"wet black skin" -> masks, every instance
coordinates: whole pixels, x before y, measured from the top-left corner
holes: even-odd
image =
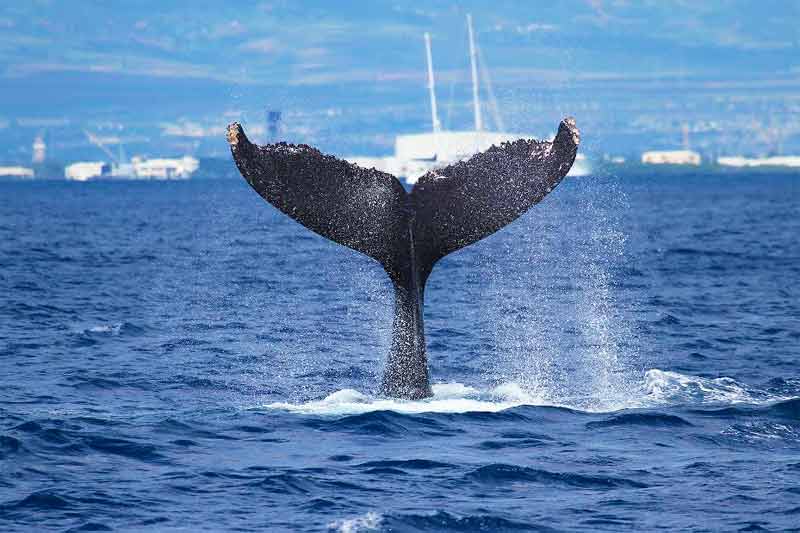
[[[578,149],[579,133],[572,118],[561,121],[556,138],[551,142],[522,139],[493,147],[462,162],[429,172],[408,193],[394,176],[372,169],[366,169],[322,153],[310,146],[281,143],[260,146],[250,143],[239,123],[229,124],[227,135],[234,159],[242,175],[258,194],[275,207],[309,229],[331,240],[365,254],[381,264],[393,282],[395,293],[395,308],[392,343],[382,383],[382,393],[394,398],[421,399],[432,395],[427,360],[423,316],[424,290],[428,277],[438,260],[499,230],[518,218],[555,188],[572,166]]]

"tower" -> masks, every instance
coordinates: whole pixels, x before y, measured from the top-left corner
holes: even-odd
[[[32,151],[33,149],[32,161],[34,164],[38,164],[43,163],[46,157],[46,145],[42,136],[38,134],[33,143]]]
[[[266,127],[267,138],[267,142],[273,142],[277,141],[279,127],[280,125],[281,115],[282,115],[280,111],[272,110],[267,110],[266,115],[267,129]]]

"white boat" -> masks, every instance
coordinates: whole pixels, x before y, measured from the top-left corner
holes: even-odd
[[[395,155],[384,157],[367,157],[357,156],[345,157],[349,161],[365,168],[374,168],[404,178],[407,183],[414,184],[423,175],[433,169],[449,165],[486,150],[492,146],[522,138],[536,138],[529,133],[514,133],[485,130],[482,114],[477,64],[477,54],[471,16],[467,15],[472,86],[474,125],[474,130],[452,131],[442,129],[438,116],[430,38],[427,32],[424,36],[426,51],[428,86],[431,110],[432,132],[425,133],[398,135],[395,140]],[[569,175],[586,175],[590,172],[588,160],[580,153]],[[494,103],[494,98],[490,83],[486,83],[490,98]],[[501,122],[497,113],[494,122]]]

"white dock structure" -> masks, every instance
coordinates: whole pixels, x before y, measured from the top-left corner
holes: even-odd
[[[110,143],[86,131],[85,133],[90,142],[102,150],[110,159],[111,163],[103,161],[86,161],[73,163],[65,167],[65,177],[70,180],[79,181],[87,181],[93,179],[163,180],[188,179],[199,167],[199,160],[189,155],[178,158],[157,158],[149,159],[136,156],[127,161],[122,151],[120,140],[115,138],[111,141],[119,145],[119,154],[115,154],[105,145]]]
[[[744,168],[767,167],[777,167],[800,168],[800,156],[789,156],[777,156],[754,158],[749,158],[741,156],[725,156],[717,158],[717,163],[722,166]]]

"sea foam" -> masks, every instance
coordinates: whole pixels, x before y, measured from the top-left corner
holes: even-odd
[[[561,407],[592,413],[614,412],[626,409],[636,409],[691,405],[700,406],[721,406],[733,404],[759,404],[787,400],[725,377],[712,379],[656,369],[646,371],[638,387],[631,388],[629,396],[622,401],[606,402],[599,398],[566,398],[561,401],[553,401],[552,396],[541,396],[528,391],[518,383],[510,382],[483,390],[460,383],[441,383],[432,385],[433,396],[422,400],[405,400],[371,396],[353,389],[338,390],[322,399],[299,403],[277,402],[264,405],[259,408],[287,411],[300,414],[331,416],[361,414],[376,411],[392,411],[406,414],[437,413],[496,412],[520,406],[538,406]]]
[[[374,512],[369,512],[364,515],[353,518],[334,521],[328,525],[329,530],[333,530],[342,533],[355,533],[361,531],[368,531],[377,529],[381,524],[382,520],[382,516]]]

